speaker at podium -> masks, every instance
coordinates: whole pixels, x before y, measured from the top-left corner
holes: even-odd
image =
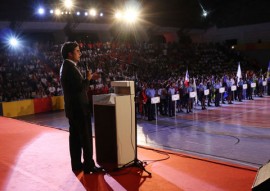
[[[116,81],[111,83],[115,93],[98,95],[93,96],[94,125],[95,135],[96,157],[97,163],[101,165],[105,168],[119,168],[135,159],[135,149],[136,145],[135,140],[135,114],[134,91],[134,81]]]

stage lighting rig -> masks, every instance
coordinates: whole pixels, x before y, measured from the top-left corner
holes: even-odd
[[[51,17],[56,17],[54,18],[63,20],[68,19],[72,19],[72,17],[76,17],[76,20],[82,19],[84,21],[86,17],[86,19],[95,20],[99,18],[103,21],[109,17],[113,17],[112,12],[103,8],[100,4],[90,5],[89,9],[87,4],[78,4],[80,3],[75,1],[69,0],[62,0],[57,3],[56,3],[45,5],[41,8],[41,5],[36,11],[39,15],[43,14],[43,16],[47,17],[46,12],[47,14],[48,12]],[[140,4],[136,1],[129,1],[122,5],[121,4],[122,9],[118,7],[119,12],[115,13],[116,19],[115,20],[122,23],[129,24],[131,25],[136,23],[137,22],[140,15]],[[105,12],[106,14],[103,13]]]

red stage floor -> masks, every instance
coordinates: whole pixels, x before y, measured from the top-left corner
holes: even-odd
[[[198,157],[190,156],[179,153],[158,152],[147,148],[138,148],[138,158],[143,161],[147,161],[146,169],[152,173],[152,178],[146,173],[137,168],[127,168],[119,171],[106,174],[101,174],[85,175],[82,173],[75,174],[71,171],[68,147],[68,132],[48,127],[46,127],[8,118],[0,117],[0,190],[11,191],[49,191],[65,191],[69,190],[76,191],[84,190],[103,191],[109,191],[113,190],[120,191],[135,191],[139,190],[144,191],[177,191],[181,190],[188,191],[219,191],[223,190],[234,191],[246,191],[251,189],[256,173],[256,169],[215,161],[206,160]]]

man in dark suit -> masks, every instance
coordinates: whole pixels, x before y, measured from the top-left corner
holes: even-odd
[[[61,49],[61,53],[64,60],[61,67],[60,72],[60,79],[63,90],[64,95],[65,109],[66,117],[68,118],[70,127],[69,128],[69,145],[71,161],[71,166],[73,171],[82,170],[86,173],[92,173],[101,171],[101,168],[96,167],[93,157],[92,129],[91,124],[91,119],[89,102],[87,93],[91,80],[99,79],[99,75],[96,73],[91,74],[91,72],[87,70],[86,73],[86,78],[84,78],[77,66],[78,61],[79,62],[81,54],[79,46],[76,42],[67,42],[63,44]],[[83,164],[81,161],[81,156],[83,153]]]

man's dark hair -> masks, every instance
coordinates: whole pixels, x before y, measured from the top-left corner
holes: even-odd
[[[67,59],[68,57],[68,53],[73,53],[73,52],[77,46],[78,46],[80,45],[76,42],[66,42],[62,45],[61,50],[61,52],[63,59]]]

